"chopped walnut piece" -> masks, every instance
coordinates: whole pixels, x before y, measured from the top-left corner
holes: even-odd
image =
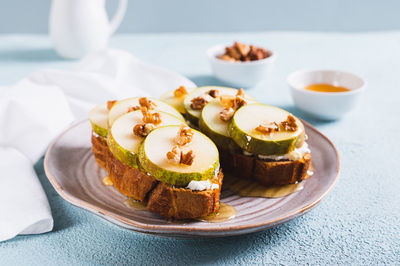
[[[142,123],[134,126],[133,131],[134,134],[141,137],[145,137],[156,127],[152,124]]]
[[[235,111],[244,105],[248,103],[247,102],[244,98],[239,95],[234,96],[228,95],[223,95],[219,98],[222,106],[223,106],[226,108],[233,108]]]
[[[221,59],[227,61],[236,61],[234,58],[226,54],[223,54],[223,55],[219,57]]]
[[[243,88],[240,88],[237,93],[236,96],[239,96],[243,98],[245,97],[245,94]]]
[[[209,95],[214,98],[218,97],[219,94],[219,90],[215,89],[211,89],[213,90],[208,91],[208,95]]]
[[[178,136],[177,143],[178,145],[183,146],[191,142],[193,136],[193,132],[190,127],[183,125],[180,129]]]
[[[250,52],[249,50],[248,56],[250,59],[251,60],[258,60],[266,58],[270,56],[271,54],[270,52],[262,48],[254,47],[256,46],[251,45],[250,48]]]
[[[234,102],[235,96],[227,95],[222,95],[219,97],[220,103],[220,104],[226,108],[233,108],[234,104]]]
[[[162,122],[160,113],[156,112],[155,113],[151,113],[146,107],[141,107],[142,115],[143,113],[143,119],[142,117],[143,122],[147,123],[151,123],[157,125],[161,123]]]
[[[107,101],[107,109],[110,110],[117,101],[115,100],[111,100],[113,101]]]
[[[236,42],[234,44],[235,49],[236,48],[243,58],[245,58],[248,54],[250,51],[250,47],[247,45],[242,43]]]
[[[283,129],[283,130],[290,131],[296,131],[298,129],[298,125],[297,125],[295,117],[292,115],[288,115],[287,119],[284,121],[280,123],[280,124]]]
[[[149,111],[149,109],[145,107],[141,106],[140,109],[142,113],[143,116],[146,116]]]
[[[128,112],[130,112],[135,111],[140,109],[140,107],[138,106],[133,106],[128,108]]]
[[[181,164],[190,165],[188,166],[192,165],[195,157],[192,150],[190,150],[190,151],[185,154],[186,153],[181,152],[180,164]]]
[[[180,86],[179,88],[174,91],[174,97],[178,98],[181,97],[185,95],[187,95],[187,91],[185,87],[184,86]]]
[[[279,125],[275,122],[273,122],[266,125],[264,124],[260,124],[257,128],[256,126],[256,130],[264,134],[269,135],[274,132],[276,132],[280,131]]]
[[[199,96],[197,97],[192,99],[191,102],[191,103],[190,107],[194,110],[202,110],[204,107],[208,102],[204,97],[205,96]]]
[[[139,99],[139,103],[141,107],[146,107],[148,109],[155,109],[153,108],[157,107],[156,103],[155,103],[147,98],[146,97],[142,97],[140,98]]]
[[[146,116],[143,116],[143,122],[147,123],[151,123],[157,125],[161,123],[162,122],[160,113],[153,113],[147,112]]]
[[[240,96],[236,96],[235,98],[234,105],[234,109],[237,110],[241,107],[247,104],[247,101],[243,98]]]
[[[166,156],[168,157],[166,158],[176,164],[179,164],[181,160],[181,155],[182,153],[179,147],[177,145],[173,147],[171,151],[167,152]]]
[[[225,54],[228,55],[234,59],[236,60],[234,61],[240,61],[241,57],[241,54],[240,53],[235,46],[231,46],[233,47],[226,47],[225,50]]]
[[[221,111],[219,115],[220,119],[224,121],[228,121],[232,119],[233,115],[235,114],[235,110],[233,108],[229,107],[230,108],[225,108]]]
[[[179,164],[192,165],[195,157],[192,150],[186,153],[183,153],[179,147],[180,146],[174,145],[171,151],[167,152],[166,156],[168,160],[176,164]]]

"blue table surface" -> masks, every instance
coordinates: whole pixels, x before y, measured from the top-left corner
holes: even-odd
[[[339,182],[329,195],[311,212],[290,222],[262,232],[234,237],[216,239],[178,240],[145,235],[125,230],[66,202],[53,189],[44,173],[42,159],[35,167],[50,202],[55,224],[53,231],[42,235],[20,236],[0,244],[0,265],[60,265],[83,264],[87,265],[118,264],[303,264],[400,264],[400,174],[397,168],[400,156],[400,73],[400,32],[364,33],[341,34],[337,33],[266,32],[262,33],[198,34],[142,34],[113,36],[110,42],[110,47],[128,50],[145,61],[183,74],[199,85],[222,84],[213,78],[204,52],[208,47],[217,43],[228,43],[236,40],[268,46],[279,54],[272,77],[249,92],[263,102],[280,106],[307,120],[332,139],[340,152],[342,167]],[[294,108],[285,79],[289,73],[302,68],[341,69],[357,73],[367,80],[368,88],[356,109],[343,119],[335,122],[320,122],[305,116]],[[11,85],[33,71],[45,68],[68,69],[77,62],[60,59],[52,49],[49,37],[41,35],[2,35],[0,39],[0,85]]]

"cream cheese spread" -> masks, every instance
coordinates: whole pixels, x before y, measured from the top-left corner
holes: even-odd
[[[258,155],[258,158],[266,160],[265,159],[280,161],[278,160],[286,160],[295,161],[299,160],[303,157],[305,153],[309,153],[311,152],[309,148],[307,143],[305,142],[300,148],[296,148],[292,151],[289,153],[281,155]],[[247,156],[250,156],[254,155],[243,150],[243,154]]]
[[[189,189],[197,191],[210,190],[208,189],[214,190],[212,189],[217,189],[219,188],[219,184],[212,183],[210,180],[196,181],[192,180],[187,186],[186,188]]]

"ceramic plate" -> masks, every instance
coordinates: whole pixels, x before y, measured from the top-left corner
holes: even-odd
[[[180,222],[169,222],[146,210],[133,210],[124,204],[126,198],[111,186],[102,185],[102,179],[107,175],[106,171],[98,167],[91,150],[91,127],[89,121],[83,121],[72,126],[60,135],[49,148],[46,154],[44,165],[47,176],[58,193],[66,200],[72,204],[92,212],[109,221],[128,229],[145,233],[176,237],[218,237],[245,234],[266,229],[288,221],[301,215],[316,205],[330,190],[334,185],[338,177],[340,164],[338,153],[331,141],[310,125],[305,123],[308,141],[313,157],[314,175],[304,182],[304,189],[282,198],[270,198],[240,197],[227,190],[222,192],[221,201],[235,207],[237,211],[236,217],[228,221],[217,223],[211,223],[198,221]]]

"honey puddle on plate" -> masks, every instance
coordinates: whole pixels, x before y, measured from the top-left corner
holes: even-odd
[[[307,90],[321,92],[325,92],[329,93],[336,92],[346,92],[351,90],[349,89],[344,87],[331,85],[332,84],[319,83],[321,84],[314,84],[308,85],[305,89]]]
[[[132,198],[128,198],[128,199],[124,201],[124,204],[128,207],[134,210],[147,210],[146,204],[145,202],[141,202],[136,200]]]
[[[220,207],[218,212],[217,213],[194,219],[206,222],[221,222],[229,220],[235,217],[236,213],[236,209],[234,207],[224,203],[220,203]],[[147,210],[146,203],[144,202],[140,202],[132,198],[129,198],[123,202],[129,208],[135,210]],[[171,223],[176,224],[184,224],[190,222],[190,219],[183,219],[185,220],[181,220],[171,221]]]
[[[253,181],[244,179],[240,179],[232,176],[227,177],[229,178],[224,179],[224,188],[229,190],[238,195],[243,196],[254,197],[277,198],[289,195],[302,189],[304,184],[300,183],[285,185],[265,186]]]
[[[103,185],[108,186],[112,186],[113,184],[113,183],[110,177],[108,176],[107,176],[103,178],[102,181]]]
[[[219,212],[206,216],[200,217],[201,218],[196,218],[196,220],[204,221],[205,222],[209,222],[213,223],[222,222],[232,219],[236,216],[237,211],[236,210],[233,206],[220,202]]]

